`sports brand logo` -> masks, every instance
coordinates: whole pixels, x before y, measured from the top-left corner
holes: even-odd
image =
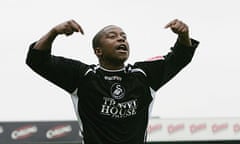
[[[111,87],[111,94],[114,99],[120,99],[124,97],[125,95],[125,90],[123,86],[122,86],[118,83],[114,83]]]

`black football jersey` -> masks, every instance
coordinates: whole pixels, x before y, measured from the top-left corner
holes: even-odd
[[[185,66],[190,62],[198,42],[192,39],[193,47],[186,47],[177,42],[171,50],[166,56],[162,56],[156,57],[147,61],[137,62],[132,65],[130,64],[119,70],[109,70],[105,69],[99,65],[88,65],[79,61],[51,55],[51,51],[40,51],[32,48],[34,44],[31,45],[27,58],[27,64],[36,72],[42,76],[65,90],[71,94],[75,109],[79,121],[82,137],[83,135],[83,143],[90,144],[143,144],[146,133],[147,124],[155,92],[163,85],[173,77]]]

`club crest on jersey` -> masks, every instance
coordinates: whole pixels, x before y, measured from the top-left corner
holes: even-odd
[[[114,83],[111,87],[111,94],[114,99],[120,99],[124,97],[125,95],[125,90],[123,86],[122,86],[118,83]]]

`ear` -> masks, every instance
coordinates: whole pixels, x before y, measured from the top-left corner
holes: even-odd
[[[94,49],[95,54],[99,57],[102,55],[102,51],[101,48],[98,47]]]

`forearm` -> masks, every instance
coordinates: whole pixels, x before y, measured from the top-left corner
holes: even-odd
[[[53,41],[54,41],[58,34],[57,33],[54,29],[51,29],[50,31],[38,40],[33,48],[35,49],[42,50],[50,50],[52,46]]]
[[[75,32],[82,32],[80,33],[84,34],[83,30],[80,25],[73,20],[69,20],[71,21],[67,21],[58,25],[53,28],[45,35],[35,44],[34,49],[43,50],[50,50],[53,42],[57,35],[64,34],[68,36],[74,33]]]
[[[188,33],[184,33],[186,34],[180,34],[178,35],[178,39],[179,43],[180,43],[185,46],[190,47],[192,46],[192,43]]]

